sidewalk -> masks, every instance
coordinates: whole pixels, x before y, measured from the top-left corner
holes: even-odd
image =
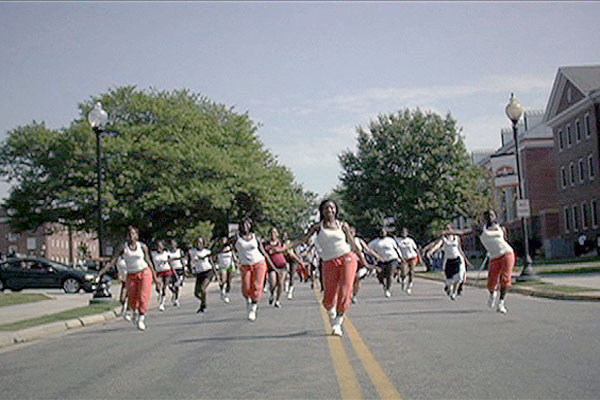
[[[50,315],[73,309],[87,306],[92,298],[92,293],[64,294],[61,290],[32,290],[27,292],[36,293],[45,293],[53,299],[10,306],[0,307],[0,323],[5,324],[32,319],[46,315]],[[62,333],[66,331],[100,323],[104,323],[115,320],[120,316],[121,305],[112,310],[98,314],[85,316],[75,319],[50,323],[16,331],[0,331],[0,349],[17,344],[27,342]],[[194,301],[194,279],[186,279],[180,298],[189,301]],[[111,289],[113,300],[118,301],[120,285],[113,285]],[[153,287],[151,309],[158,308],[157,294]],[[218,283],[212,281],[209,287]],[[169,293],[166,299],[170,299]]]

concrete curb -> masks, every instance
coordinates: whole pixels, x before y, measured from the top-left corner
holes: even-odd
[[[539,290],[529,287],[518,287],[512,286],[509,292],[535,297],[559,300],[582,301],[600,301],[600,295],[575,294],[546,290]],[[444,278],[433,276],[428,276],[421,273],[414,274],[419,278],[443,282]],[[466,285],[486,289],[486,284],[467,280]]]
[[[59,334],[66,331],[80,328],[101,323],[105,323],[118,320],[118,316],[121,308],[120,306],[114,309],[99,314],[95,314],[68,320],[55,322],[15,331],[0,332],[0,349],[8,347],[16,344],[34,341],[53,335]]]

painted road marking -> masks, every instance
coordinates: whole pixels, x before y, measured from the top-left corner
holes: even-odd
[[[402,398],[400,394],[371,352],[352,322],[348,316],[345,316],[344,324],[353,347],[366,371],[377,391],[381,399],[388,399],[401,400]],[[343,339],[332,335],[328,335],[328,341],[331,355],[343,399],[353,399],[362,398],[360,386],[343,346]],[[328,315],[322,304],[320,292],[315,287],[314,292],[317,298],[324,323],[327,334],[332,330]]]
[[[344,348],[342,338],[331,335],[331,327],[328,314],[321,305],[321,297],[319,292],[315,288],[315,294],[319,302],[319,306],[326,331],[328,335],[328,343],[330,351],[330,355],[333,362],[335,371],[340,389],[342,399],[361,399],[362,395],[360,386],[358,380]]]
[[[376,389],[381,399],[396,399],[400,400],[401,396],[369,349],[359,333],[349,318],[346,318],[345,326],[352,344],[364,368],[368,374]]]

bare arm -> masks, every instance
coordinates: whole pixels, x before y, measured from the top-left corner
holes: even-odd
[[[98,276],[98,280],[105,274],[107,270],[111,269],[116,263],[118,259],[118,258],[122,256],[124,251],[124,247],[125,246],[121,245],[120,246],[117,250],[117,251],[110,261],[99,271]]]
[[[156,268],[154,262],[153,257],[151,257],[150,252],[146,244],[142,243],[141,244],[144,254],[146,261],[151,268],[153,282],[157,285],[157,291],[160,287],[160,284],[157,278],[156,272]]]
[[[290,247],[295,247],[299,245],[308,243],[312,236],[320,230],[320,224],[313,224],[309,229],[306,234],[299,239],[292,243]]]
[[[344,231],[347,240],[351,246],[352,250],[359,258],[361,264],[363,265],[367,265],[366,261],[363,254],[360,250],[356,244],[354,236],[351,231],[350,227],[346,222],[342,222],[342,230]]]
[[[271,268],[274,268],[271,258],[265,250],[262,241],[258,239],[260,238],[256,238],[260,252],[262,253],[266,260],[268,264]]]

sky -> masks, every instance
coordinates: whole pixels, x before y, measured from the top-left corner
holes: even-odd
[[[55,129],[66,126],[78,116],[77,104],[112,88],[127,85],[165,90],[186,88],[248,115],[261,126],[257,132],[262,142],[292,172],[303,187],[324,196],[336,186],[341,172],[337,157],[341,152],[355,149],[357,127],[366,126],[378,115],[415,107],[445,115],[449,112],[461,128],[469,151],[496,149],[500,146],[500,129],[511,126],[503,110],[513,91],[526,110],[544,110],[559,66],[600,65],[600,2],[142,2],[0,2],[0,140],[4,140],[10,130],[35,120]],[[0,198],[6,197],[11,186],[0,183]]]

